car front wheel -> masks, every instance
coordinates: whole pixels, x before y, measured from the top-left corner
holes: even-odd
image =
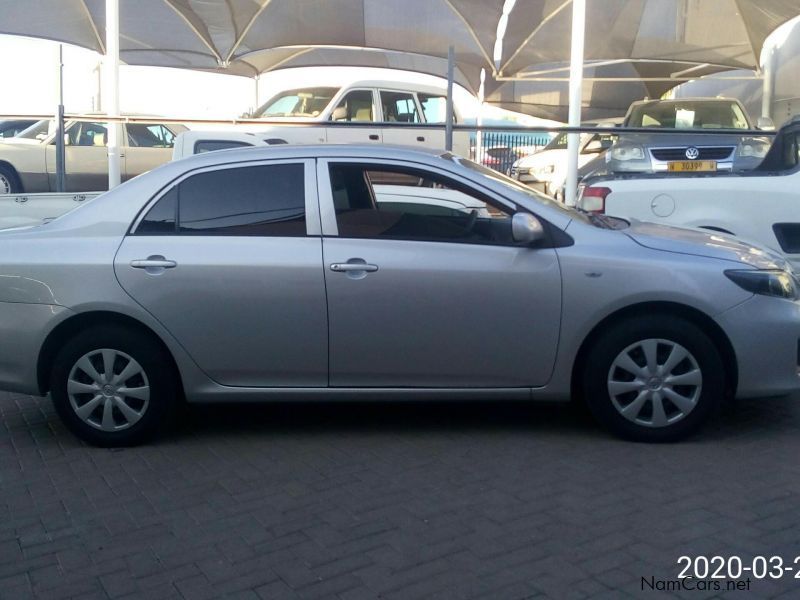
[[[135,445],[151,438],[169,421],[175,402],[177,387],[171,360],[161,345],[147,335],[135,330],[122,327],[101,327],[84,331],[66,343],[56,357],[51,374],[51,394],[56,410],[68,428],[81,439],[93,445],[108,447]]]
[[[659,317],[645,317],[627,320],[611,326],[604,331],[588,353],[584,377],[584,397],[597,420],[621,437],[637,441],[658,442],[677,441],[695,432],[710,416],[723,398],[725,389],[724,366],[718,349],[709,337],[695,324],[685,319],[666,315]]]

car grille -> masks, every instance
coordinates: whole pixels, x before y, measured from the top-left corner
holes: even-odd
[[[699,155],[696,160],[721,160],[729,158],[736,147],[730,146],[710,147],[702,147],[698,146]],[[689,146],[684,147],[668,148],[658,148],[650,150],[651,154],[656,160],[665,161],[672,161],[687,160],[686,151]]]

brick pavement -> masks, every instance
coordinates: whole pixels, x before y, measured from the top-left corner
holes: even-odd
[[[174,432],[150,446],[112,451],[87,447],[63,430],[48,401],[0,393],[0,599],[30,598],[334,598],[339,600],[481,598],[490,599],[668,597],[668,593],[641,592],[641,576],[673,579],[680,554],[800,555],[800,397],[741,403],[728,409],[703,435],[678,445],[642,446],[611,439],[587,419],[561,407],[508,404],[316,404],[193,408]],[[750,593],[682,592],[681,598],[800,597],[800,580],[753,582]]]

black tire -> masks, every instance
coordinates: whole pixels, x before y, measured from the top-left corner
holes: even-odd
[[[81,332],[65,343],[55,357],[50,379],[51,396],[55,409],[68,429],[78,437],[91,445],[103,447],[117,447],[137,445],[153,438],[169,424],[174,414],[179,390],[176,373],[171,358],[161,345],[149,335],[131,328],[116,325],[95,327]],[[126,426],[127,420],[119,410],[111,409],[112,417],[121,422],[114,425],[127,427],[116,431],[105,431],[80,418],[73,407],[68,390],[68,382],[71,373],[78,360],[88,354],[101,349],[110,349],[123,354],[137,362],[143,374],[119,385],[131,387],[149,385],[149,397],[146,404],[133,407],[142,414],[134,423]],[[106,402],[104,396],[90,418],[96,422],[105,409]],[[119,374],[127,363],[121,356],[114,364],[113,372]],[[85,406],[95,392],[73,396]],[[102,361],[102,356],[93,355],[91,360]],[[74,377],[84,377],[85,373],[79,372]],[[114,398],[107,403],[111,407]],[[135,398],[127,402],[138,402]]]
[[[6,186],[6,181],[8,186],[8,193],[11,194],[21,193],[23,191],[21,183],[17,174],[10,166],[4,164],[0,164],[0,184],[0,196],[4,193]]]
[[[632,318],[610,325],[599,337],[587,353],[583,374],[583,397],[595,418],[617,436],[633,441],[648,442],[671,442],[680,440],[696,432],[718,408],[725,394],[726,383],[724,365],[719,350],[712,341],[700,328],[690,321],[670,315],[652,315],[645,317]],[[631,407],[638,391],[618,393],[613,401],[608,387],[613,363],[625,350],[641,341],[650,339],[663,340],[680,345],[692,355],[688,362],[681,363],[674,372],[693,370],[695,364],[702,374],[702,383],[692,408],[683,415],[677,405],[667,401],[662,403],[666,414],[677,420],[661,427],[643,424],[639,417],[635,421],[625,417],[616,406]],[[645,400],[636,414],[646,421],[654,422],[655,399]],[[658,343],[657,347],[659,356],[658,364],[663,366],[666,361],[662,356],[671,350],[668,344]],[[689,395],[695,395],[698,386],[677,386],[673,389]],[[643,353],[637,356],[639,349],[634,348],[633,353],[639,366],[646,365]],[[621,373],[615,369],[615,377],[626,378],[625,369]],[[654,380],[651,385],[658,386],[660,381]]]

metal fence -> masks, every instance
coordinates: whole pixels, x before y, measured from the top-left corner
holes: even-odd
[[[543,148],[551,139],[552,135],[544,131],[530,132],[482,131],[471,136],[471,158],[477,162],[503,173],[508,173],[513,163],[518,159],[533,153]]]

